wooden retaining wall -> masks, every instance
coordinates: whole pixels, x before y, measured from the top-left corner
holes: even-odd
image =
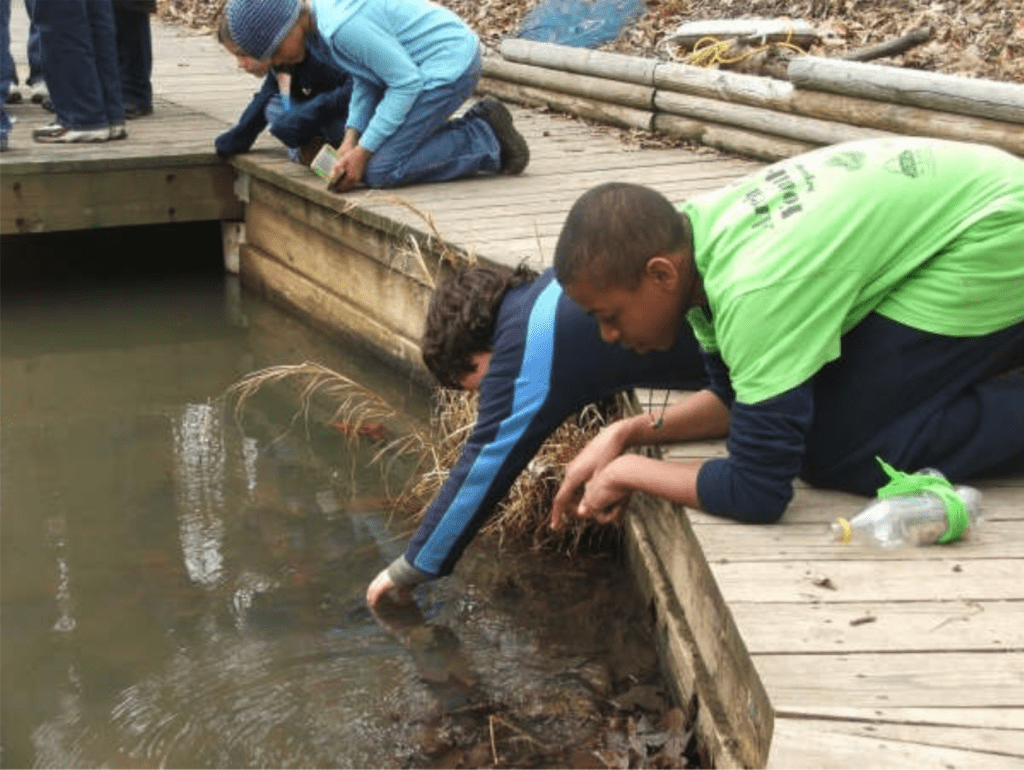
[[[809,56],[796,58],[789,65],[789,81],[545,43],[511,39],[502,42],[499,56],[486,56],[481,89],[507,100],[544,107],[626,127],[655,131],[760,160],[775,161],[824,145],[855,139],[903,134],[987,143],[1024,157],[1024,86]]]
[[[245,202],[244,234],[239,245],[239,270],[244,284],[261,292],[324,331],[354,341],[422,383],[428,381],[419,348],[427,306],[443,261],[422,236],[385,220],[379,220],[365,209],[345,206],[337,196],[301,182],[294,184],[264,165],[239,157],[240,180],[236,187]]]

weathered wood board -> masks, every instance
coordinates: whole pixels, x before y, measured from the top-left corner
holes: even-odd
[[[777,712],[769,768],[1000,768],[1024,766],[1024,554],[1024,476],[976,481],[983,494],[984,520],[970,539],[942,546],[889,550],[845,547],[829,540],[828,525],[836,516],[851,516],[867,503],[867,498],[797,485],[793,501],[779,524],[752,527],[699,512],[688,512],[694,530]],[[673,446],[667,456],[673,460],[725,455],[723,442]],[[648,402],[660,405],[663,391],[650,391]]]

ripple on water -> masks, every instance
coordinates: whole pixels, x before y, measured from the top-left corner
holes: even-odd
[[[359,640],[336,636],[329,639],[296,638],[270,641],[254,639],[239,640],[229,648],[212,649],[201,655],[184,651],[169,661],[166,669],[123,690],[111,713],[112,738],[122,741],[125,753],[149,766],[286,767],[308,766],[389,767],[395,726],[389,715],[397,697],[404,703],[427,702],[426,693],[412,681],[401,656],[384,654],[394,645],[387,639],[370,655]]]

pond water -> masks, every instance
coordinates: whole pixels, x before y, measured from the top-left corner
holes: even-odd
[[[240,419],[218,399],[226,388],[253,369],[316,359],[374,389],[413,421],[427,417],[429,397],[379,364],[316,333],[248,293],[216,269],[158,271],[128,279],[102,271],[61,271],[61,281],[11,281],[5,265],[0,348],[0,494],[0,656],[1,762],[4,767],[388,767],[431,766],[641,766],[670,744],[693,749],[685,720],[673,719],[643,609],[623,565],[613,556],[577,557],[531,553],[478,538],[453,576],[418,590],[414,607],[377,620],[364,605],[364,588],[378,571],[403,551],[412,525],[393,519],[387,503],[409,472],[401,463],[372,463],[378,446],[366,439],[354,444],[322,421],[295,419],[297,403],[286,389],[253,397]]]

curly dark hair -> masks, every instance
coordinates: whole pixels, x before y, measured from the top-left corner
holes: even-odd
[[[443,387],[461,389],[461,380],[475,370],[473,354],[492,351],[491,339],[500,304],[508,290],[536,279],[537,272],[524,265],[513,268],[497,265],[460,266],[437,286],[430,301],[421,346],[424,363]]]

